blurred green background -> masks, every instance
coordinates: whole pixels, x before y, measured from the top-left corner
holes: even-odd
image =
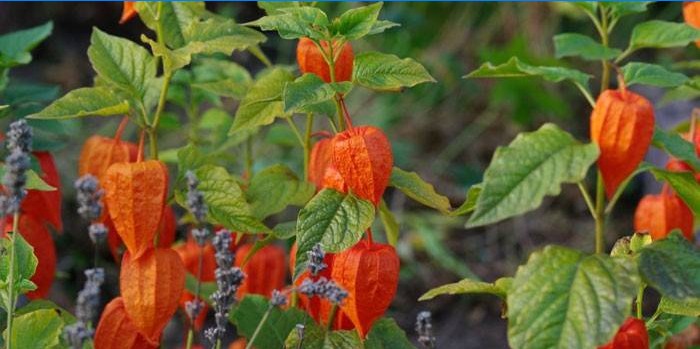
[[[478,183],[496,147],[510,142],[518,132],[533,130],[545,122],[555,122],[582,140],[588,140],[589,105],[572,85],[547,83],[537,79],[466,80],[461,77],[488,60],[500,64],[514,55],[531,64],[562,64],[553,59],[552,35],[563,32],[577,32],[596,37],[595,30],[583,13],[568,3],[386,3],[380,17],[403,25],[353,44],[355,52],[378,50],[421,61],[437,81],[397,93],[374,93],[357,87],[346,101],[356,124],[372,124],[384,127],[392,142],[397,166],[417,172],[457,205],[461,203],[469,186]],[[421,310],[432,310],[439,348],[499,348],[507,346],[501,303],[492,296],[451,296],[418,304],[417,298],[430,288],[474,275],[488,281],[510,274],[534,250],[550,242],[592,251],[593,223],[576,186],[564,186],[561,196],[547,199],[537,211],[484,228],[464,230],[464,218],[445,218],[418,206],[399,193],[390,191],[385,198],[400,222],[401,234],[398,249],[403,261],[399,292],[390,312],[413,339],[414,316]],[[0,3],[0,34],[54,20],[53,35],[33,52],[34,62],[11,72],[12,83],[46,84],[36,98],[46,100],[74,88],[91,85],[93,74],[86,53],[92,26],[140,42],[137,37],[147,29],[137,20],[118,26],[122,3]],[[83,141],[92,133],[112,134],[120,118],[96,118],[64,123],[55,141],[63,146],[55,153],[63,182],[66,234],[57,237],[60,274],[50,296],[53,300],[69,309],[82,282],[81,271],[91,263],[91,247],[84,225],[75,216],[72,184],[76,177],[78,156]],[[255,144],[256,169],[281,161],[299,166],[299,149],[283,123],[264,131]],[[631,233],[631,220],[636,201],[655,184],[648,178],[635,181],[623,196],[609,225],[607,241],[610,246],[617,237]],[[625,47],[633,24],[649,18],[681,21],[681,2],[650,4],[648,13],[622,18],[612,39],[612,46]],[[294,64],[296,42],[286,41],[270,33],[262,48],[274,63]],[[181,128],[186,118],[174,107],[161,132],[163,150],[181,145],[188,131]],[[216,3],[207,4],[209,9],[232,16],[241,23],[264,15],[255,3]],[[699,52],[694,46],[687,49],[637,52],[636,60],[666,62],[697,58]],[[667,127],[688,117],[693,103],[679,102],[657,108],[658,123]],[[600,64],[570,59],[565,63],[594,75],[590,86],[597,93]],[[251,55],[235,53],[233,59],[255,73],[263,66]],[[117,293],[117,268],[110,266],[105,300]],[[358,4],[348,3],[320,3],[332,16]],[[661,90],[645,89],[638,91],[657,102],[663,94]],[[172,329],[165,335],[176,341],[181,337]],[[651,160],[663,164],[659,153],[651,153]],[[236,103],[225,104],[232,118]],[[135,140],[134,130],[128,129],[127,138]],[[103,250],[104,265],[112,262]]]

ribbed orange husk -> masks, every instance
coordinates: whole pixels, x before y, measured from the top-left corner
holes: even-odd
[[[107,304],[103,311],[94,336],[94,349],[154,349],[159,347],[159,342],[154,342],[149,340],[139,333],[126,312],[124,303],[122,297],[117,297]]]
[[[134,5],[135,2],[131,1],[124,1],[123,4],[123,8],[122,15],[120,19],[119,24],[123,24],[131,19],[136,16],[137,12]]]
[[[150,340],[157,341],[161,332],[177,309],[184,289],[185,277],[185,269],[178,253],[169,248],[153,248],[148,250],[139,258],[132,259],[129,250],[125,253],[122,263],[120,277],[120,289],[127,312],[135,327]]]
[[[645,232],[650,234],[653,240],[664,239],[673,229],[680,229],[688,240],[693,241],[693,213],[685,203],[673,193],[664,193],[656,195],[645,195],[640,201],[636,209],[634,220],[634,227],[636,232]]]
[[[302,73],[311,73],[315,74],[321,78],[326,82],[331,82],[330,69],[321,52],[311,39],[305,38],[300,38],[297,48],[297,62]],[[334,54],[336,55],[335,64],[335,82],[349,81],[352,79],[352,75],[354,58],[354,54],[350,43],[345,43],[341,48],[334,44]],[[327,41],[322,41],[321,45],[325,50],[329,47]]]
[[[393,165],[393,159],[390,142],[381,129],[371,126],[360,126],[337,134],[332,141],[332,159],[333,165],[343,179],[349,190],[359,197],[372,202],[377,206],[389,182]]]
[[[683,3],[683,15],[686,23],[691,26],[696,28],[700,28],[700,2],[690,1]],[[700,40],[696,41],[696,46],[700,47]]]
[[[287,273],[287,268],[285,251],[281,247],[274,245],[268,245],[257,251],[242,269],[245,275],[245,279],[237,292],[237,296],[240,300],[245,294],[258,294],[269,298],[273,290],[281,290],[285,286]],[[253,245],[249,243],[245,243],[238,247],[236,254],[235,265],[240,267]]]
[[[648,149],[652,138],[654,127],[654,113],[652,104],[643,97],[623,88],[619,90],[606,90],[599,97],[594,108],[590,121],[590,127],[591,139],[600,147],[600,156],[598,160],[598,165],[603,177],[606,192],[608,197],[612,197],[620,184],[635,170],[644,157]]]
[[[52,191],[27,190],[27,195],[22,203],[22,212],[33,216],[37,218],[42,222],[48,222],[57,232],[61,233],[63,229],[61,213],[61,200],[62,198],[60,177],[51,154],[45,151],[37,151],[32,153],[37,159],[42,171],[41,178],[48,184],[57,189]]]
[[[137,163],[117,163],[112,165],[105,174],[103,187],[105,191],[104,199],[111,219],[117,232],[132,255],[137,258],[147,249],[152,247],[161,220],[168,183],[167,173],[164,164],[154,159]]]
[[[394,248],[389,245],[362,241],[349,249],[335,255],[332,270],[332,279],[349,292],[349,296],[344,302],[341,307],[355,326],[359,334],[364,338],[371,328],[374,321],[382,316],[390,305],[396,293],[398,282],[400,263]]]
[[[19,220],[18,227],[20,234],[34,249],[34,253],[38,260],[38,264],[35,273],[30,280],[37,285],[37,289],[26,293],[27,297],[31,299],[45,298],[48,294],[54,281],[56,269],[56,253],[54,241],[50,233],[47,229],[44,223],[29,215],[21,215]],[[5,233],[11,232],[13,227],[13,216],[8,216],[5,221],[5,228],[3,233],[0,237],[4,237]]]
[[[309,161],[308,180],[316,185],[317,190],[323,187],[324,176],[327,168],[331,165],[332,155],[331,140],[327,138],[326,139],[322,139],[315,143],[311,151]]]
[[[85,142],[81,151],[78,172],[80,177],[88,173],[95,176],[101,182],[105,173],[110,166],[115,163],[136,161],[138,150],[137,144],[96,135],[88,138]]]
[[[247,342],[245,338],[240,338],[236,340],[229,345],[228,349],[245,349],[247,345]]]
[[[156,247],[171,247],[176,237],[176,228],[177,224],[175,215],[171,207],[166,205],[164,208],[158,230],[158,242]],[[108,236],[107,238],[108,246],[113,257],[118,264],[121,260],[121,254],[123,245],[123,241],[119,236],[109,216],[106,216],[103,222],[108,230]]]
[[[597,347],[600,349],[649,349],[649,336],[643,320],[632,317],[629,317],[618,330],[612,341],[603,346]]]

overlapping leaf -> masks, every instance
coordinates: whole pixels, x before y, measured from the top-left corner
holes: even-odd
[[[429,82],[435,82],[435,80],[421,64],[410,58],[401,59],[394,55],[375,52],[364,52],[355,57],[353,72],[353,81],[360,85],[371,89],[383,91],[396,91],[406,87],[412,87],[419,84]]]

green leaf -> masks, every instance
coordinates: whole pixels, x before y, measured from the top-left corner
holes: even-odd
[[[1,298],[6,299],[7,286],[12,287],[20,294],[36,289],[36,286],[28,280],[34,275],[38,261],[37,257],[35,256],[33,247],[27,243],[25,239],[20,234],[14,234],[14,239],[10,241],[9,237],[0,238],[0,284],[4,285],[0,290],[4,296]],[[10,248],[14,240],[15,255],[14,272],[13,281],[15,285],[8,285],[10,272]],[[6,307],[8,303],[4,302],[3,306]]]
[[[552,124],[546,124],[533,133],[522,133],[506,147],[499,147],[494,154],[492,161],[484,174],[483,190],[479,196],[475,210],[467,223],[467,227],[477,227],[498,221],[536,209],[546,195],[558,195],[561,183],[575,183],[584,179],[588,169],[598,157],[599,151],[595,144],[582,144],[574,139],[571,135]]]
[[[578,7],[584,11],[589,13],[595,15],[597,14],[597,10],[598,2],[592,1],[581,1],[579,2],[573,2],[574,5]]]
[[[397,245],[399,234],[399,225],[394,215],[387,206],[385,201],[381,200],[379,207],[379,216],[383,226],[388,243],[393,246]]]
[[[348,40],[356,40],[370,33],[373,28],[383,4],[381,1],[370,5],[354,8],[345,12],[333,21],[332,30],[333,34],[341,36]]]
[[[642,48],[661,48],[682,47],[700,39],[700,30],[697,29],[684,23],[679,23],[656,20],[646,21],[635,26],[632,32],[629,47],[634,50]]]
[[[587,90],[588,82],[590,75],[574,69],[552,66],[535,66],[522,62],[516,57],[512,57],[508,62],[498,65],[494,65],[489,62],[485,63],[478,68],[467,75],[463,78],[495,78],[518,77],[540,77],[548,81],[555,82],[569,81],[575,84],[579,88]]]
[[[200,64],[193,67],[194,81],[190,86],[199,89],[216,94],[220,96],[241,99],[245,96],[252,82],[252,78],[247,70],[235,62],[213,59],[203,59],[199,60]]]
[[[507,297],[507,288],[504,288],[504,279],[499,279],[494,283],[490,283],[467,278],[458,282],[444,285],[431,289],[420,297],[419,301],[429,300],[441,295],[468,294],[491,294],[503,298]]]
[[[296,330],[291,331],[285,341],[284,348],[323,349],[352,349],[363,348],[363,345],[356,331],[353,330],[329,331],[312,321],[305,324],[303,339],[298,337],[300,336]]]
[[[251,210],[255,216],[261,219],[280,212],[290,205],[299,206],[305,205],[313,196],[315,192],[315,186],[311,183],[299,179],[292,170],[285,166],[278,164],[267,168],[255,174],[252,178],[248,189],[246,193],[251,205]]]
[[[288,239],[296,235],[296,221],[287,221],[289,222],[278,223],[273,229],[272,234],[278,239]]]
[[[366,52],[358,55],[355,58],[353,70],[353,81],[358,84],[373,90],[386,91],[397,91],[406,87],[411,87],[423,83],[436,81],[421,64],[410,58],[401,59],[394,55],[375,52]]]
[[[29,169],[26,173],[27,177],[26,189],[30,190],[45,191],[55,191],[56,188],[48,184],[33,170]],[[3,166],[2,171],[2,175],[4,176],[5,169]]]
[[[302,37],[308,37],[317,40],[326,39],[325,31],[329,24],[328,18],[324,12],[318,8],[307,6],[301,6],[299,7],[286,7],[278,8],[274,14],[262,17],[255,21],[247,23],[247,25],[256,26],[260,27],[263,31],[277,31],[280,36],[284,39],[298,39]]]
[[[569,57],[576,56],[586,60],[608,60],[617,57],[621,52],[621,50],[607,47],[601,44],[588,36],[575,33],[565,33],[554,36],[555,54],[556,58]]]
[[[196,170],[195,173],[199,181],[198,189],[204,196],[204,200],[208,208],[207,220],[214,224],[219,224],[233,231],[244,233],[265,233],[271,230],[253,216],[244,194],[236,180],[222,167],[210,165],[204,165]],[[178,194],[178,202],[184,207],[186,207],[184,193]]]
[[[58,348],[64,324],[58,312],[52,309],[41,309],[16,317],[14,321],[11,335],[13,346],[17,348]]]
[[[323,189],[299,212],[297,227],[297,240],[298,248],[296,258],[295,279],[306,267],[308,256],[306,252],[311,250],[315,244],[320,243],[326,252],[339,252],[350,247],[360,240],[366,229],[370,227],[374,218],[374,207],[370,202],[357,198],[351,194],[343,194],[331,189]]]
[[[293,331],[297,323],[313,323],[314,320],[309,318],[304,312],[296,308],[292,308],[285,310],[273,306],[267,320],[263,325],[260,331],[262,335],[258,335],[252,344],[257,348],[283,348],[288,334]],[[250,339],[263,316],[270,307],[268,302],[263,296],[255,295],[246,295],[238,305],[231,313],[230,317],[240,334]]]
[[[382,33],[388,29],[400,26],[400,24],[386,20],[377,20],[373,25],[371,29],[367,35],[373,35]]]
[[[394,166],[391,174],[390,185],[398,189],[412,199],[424,205],[435,209],[444,214],[450,214],[451,206],[448,198],[437,193],[432,184],[425,182],[416,172],[408,172]]]
[[[681,137],[678,133],[672,133],[656,127],[653,134],[652,145],[664,151],[670,155],[687,163],[697,171],[700,171],[700,161],[696,154],[694,145]]]
[[[658,311],[665,313],[693,317],[700,317],[700,298],[687,298],[683,300],[676,300],[666,297],[662,297],[659,305],[658,306]]]
[[[641,250],[638,259],[639,271],[645,283],[654,288],[665,297],[681,301],[689,297],[700,298],[700,252],[677,231],[671,234],[665,239],[656,241]]]
[[[365,349],[415,349],[415,348],[408,339],[405,332],[401,329],[393,319],[389,318],[383,318],[376,321],[372,326],[372,328],[368,334],[365,343]]]
[[[314,73],[307,73],[298,78],[294,81],[286,84],[283,94],[284,110],[285,113],[303,112],[309,112],[319,104],[323,102],[332,100],[336,93],[346,94],[352,86],[350,83],[326,83]]]
[[[586,255],[581,252],[558,246],[548,246],[544,250],[532,254],[526,264],[518,268],[507,296],[508,337],[511,348],[550,348],[585,349],[594,348],[610,340],[618,328],[629,314],[632,301],[638,289],[639,280],[631,262],[625,258],[613,258],[602,254]]]
[[[187,44],[188,40],[186,32],[191,25],[199,20],[206,12],[204,2],[164,2],[160,4],[156,2],[135,2],[135,5],[141,19],[148,28],[156,32],[158,27],[157,15],[159,5],[163,9],[159,17],[162,21],[162,27],[163,39],[169,48],[176,49],[181,48]]]
[[[127,92],[133,97],[140,100],[144,97],[148,86],[148,81],[156,76],[156,61],[145,48],[129,40],[110,35],[94,27],[91,39],[91,44],[88,50],[88,56],[93,67],[98,74],[100,79]]]
[[[194,295],[199,290],[200,299],[210,303],[210,299],[212,294],[217,290],[217,286],[216,282],[199,282],[199,289],[198,286],[198,282],[196,276],[187,272],[185,280],[185,290]]]
[[[181,51],[188,52],[192,54],[199,53],[222,53],[230,56],[236,50],[244,50],[258,44],[266,41],[265,35],[259,32],[236,23],[229,19],[214,18],[199,22],[194,22],[188,29],[186,33],[189,44],[175,51]]]
[[[663,67],[655,64],[642,63],[638,62],[632,62],[625,65],[622,69],[624,80],[627,86],[638,84],[662,87],[676,87],[682,85],[690,79],[683,74],[667,70]]]
[[[276,117],[283,116],[283,106],[282,95],[285,84],[293,80],[292,74],[288,71],[282,68],[273,68],[262,73],[255,82],[246,95],[237,110],[233,124],[229,134],[232,134],[257,127],[271,124]]]
[[[74,324],[77,320],[70,312],[63,308],[48,300],[41,299],[33,300],[32,301],[18,309],[16,309],[15,313],[17,316],[31,313],[38,310],[51,310],[59,314],[62,320],[64,325]]]
[[[700,215],[700,185],[696,180],[693,174],[689,172],[674,172],[657,169],[652,169],[651,173],[659,180],[667,182],[674,190],[678,195],[688,206],[692,210],[695,215]]]
[[[476,209],[476,205],[479,197],[483,189],[483,185],[479,184],[476,184],[471,186],[467,192],[465,201],[462,205],[450,213],[450,215],[455,216],[465,215],[466,214],[472,212]]]
[[[643,1],[627,1],[623,2],[604,2],[600,3],[606,8],[609,9],[611,13],[614,18],[619,18],[628,15],[644,12],[647,10],[647,5],[651,2]]]
[[[107,87],[88,87],[76,89],[72,91],[55,101],[39,112],[28,116],[28,118],[35,119],[67,119],[88,116],[108,116],[128,113],[130,109],[128,101]]]
[[[272,15],[277,14],[278,10],[289,7],[299,7],[299,2],[272,1],[258,1],[257,3],[259,8],[263,9],[267,15]]]
[[[30,51],[49,36],[52,32],[53,26],[53,22],[50,21],[45,24],[27,29],[17,31],[6,34],[0,36],[0,68],[10,68],[19,65],[31,63],[32,57]]]

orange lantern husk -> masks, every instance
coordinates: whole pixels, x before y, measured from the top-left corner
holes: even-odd
[[[300,38],[297,48],[297,62],[302,73],[314,73],[326,82],[332,82],[329,66],[320,50],[312,40],[308,38]],[[333,50],[335,57],[335,82],[350,81],[352,78],[354,55],[351,44],[347,42],[341,47],[334,42]],[[321,40],[321,46],[327,51],[329,47],[328,42]]]
[[[124,1],[123,4],[123,9],[119,24],[123,24],[125,23],[137,15],[137,11],[135,7],[135,2],[131,1]]]
[[[334,256],[331,278],[350,294],[341,306],[343,311],[353,323],[360,336],[364,338],[371,328],[374,322],[383,315],[391,303],[396,293],[398,282],[400,263],[394,248],[389,245],[362,241],[349,249]]]
[[[377,206],[389,182],[393,165],[393,157],[391,149],[391,144],[381,129],[371,126],[359,126],[339,133],[332,139],[332,164],[342,178],[347,188],[360,198],[371,201]]]
[[[117,163],[110,166],[106,173],[103,185],[105,192],[104,200],[114,227],[128,250],[136,258],[153,246],[154,238],[158,231],[162,215],[168,183],[167,172],[163,163],[155,160],[149,160],[144,162],[132,163]]]
[[[649,336],[643,320],[632,317],[628,317],[622,325],[611,341],[605,345],[598,347],[598,349],[649,349]]]
[[[685,22],[689,25],[695,28],[700,28],[700,2],[691,1],[683,2],[683,14]],[[700,47],[700,40],[696,40],[696,46]]]
[[[125,308],[135,327],[149,340],[157,341],[160,334],[177,309],[184,290],[185,278],[185,269],[178,253],[169,248],[151,248],[138,258],[133,258],[128,250],[124,255],[120,275],[120,289],[124,302]]]
[[[80,177],[86,174],[91,174],[98,178],[101,182],[104,175],[108,168],[114,163],[127,162],[135,162],[138,154],[138,148],[136,144],[129,142],[123,141],[117,138],[110,138],[96,135],[90,137],[86,140],[80,154],[78,172]]]
[[[269,245],[264,247],[259,250],[243,265],[244,260],[253,247],[251,243],[247,243],[239,246],[236,251],[235,265],[241,268],[246,277],[237,292],[237,298],[242,299],[245,294],[258,294],[269,298],[273,290],[282,290],[285,285],[287,273],[287,268],[285,251],[281,247],[274,245]]]
[[[598,166],[603,178],[606,193],[609,199],[614,195],[618,187],[625,179],[631,175],[643,159],[650,145],[654,129],[654,113],[652,104],[645,98],[626,89],[621,79],[621,87],[617,90],[605,90],[598,98],[590,119],[590,127],[591,139],[598,145],[600,152]]]
[[[693,214],[689,207],[674,193],[664,190],[661,194],[655,195],[645,195],[640,201],[636,209],[634,219],[634,225],[635,231],[643,233],[649,233],[654,241],[665,238],[673,229],[680,229],[685,237],[689,240],[693,242],[693,229],[694,219]]]
[[[94,338],[94,348],[105,349],[154,349],[159,347],[159,343],[150,340],[139,333],[137,329],[133,324],[125,308],[124,302],[122,297],[117,297],[107,304],[103,311],[96,330]]]

